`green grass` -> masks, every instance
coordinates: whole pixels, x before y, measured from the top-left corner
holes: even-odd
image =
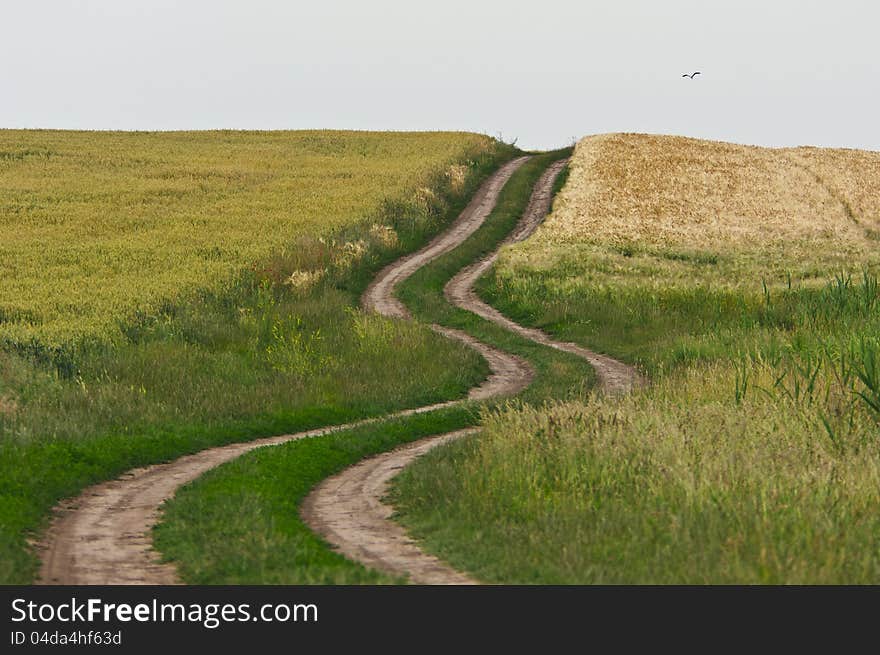
[[[778,584],[856,584],[877,582],[880,487],[876,422],[858,410],[851,429],[831,436],[806,400],[751,398],[737,405],[733,399],[734,377],[720,365],[662,377],[651,390],[614,403],[606,399],[500,412],[484,419],[482,435],[427,454],[398,476],[394,500],[407,528],[451,564],[488,582],[556,584],[710,584],[747,583]],[[769,386],[774,379],[766,374],[752,381]]]
[[[876,263],[852,259],[847,270],[821,266],[822,252],[810,261],[805,247],[765,261],[749,248],[660,251],[640,244],[554,244],[538,240],[512,248],[480,285],[480,295],[513,319],[637,364],[651,376],[651,386],[624,398],[599,397],[534,407],[499,408],[483,417],[483,434],[432,451],[396,477],[394,500],[404,525],[433,552],[487,582],[565,584],[669,583],[876,584],[880,579],[880,319]]]
[[[402,442],[471,425],[480,421],[476,405],[468,409],[445,410],[421,417],[379,424],[355,432],[289,444],[245,455],[184,487],[164,507],[164,517],[156,531],[156,546],[165,557],[176,562],[184,581],[191,583],[357,583],[384,580],[334,554],[308,531],[296,513],[298,504],[313,485],[364,456],[386,450]],[[400,296],[418,319],[461,328],[492,344],[530,359],[538,374],[534,382],[518,399],[492,401],[488,406],[539,402],[556,397],[585,398],[595,380],[592,370],[583,360],[525,341],[477,317],[448,305],[442,294],[443,286],[458,270],[496,247],[510,232],[523,213],[535,182],[548,164],[568,153],[563,151],[537,155],[512,176],[487,222],[461,246],[420,270],[398,290]]]
[[[299,506],[313,487],[324,479],[370,455],[386,451],[406,442],[472,425],[476,418],[471,409],[459,407],[385,422],[340,433],[257,450],[209,472],[177,493],[173,500],[165,504],[162,522],[154,529],[154,545],[168,559],[175,561],[182,579],[191,584],[381,584],[401,581],[368,569],[334,552],[304,524],[299,515]]]
[[[426,242],[460,211],[477,185],[500,163],[513,155],[513,149],[500,145],[467,163],[463,180],[453,179],[440,170],[432,182],[431,202],[389,199],[364,221],[325,235],[292,238],[288,248],[244,271],[222,289],[195,291],[119,323],[119,339],[84,341],[59,349],[35,340],[29,347],[0,350],[0,582],[30,583],[37,569],[37,558],[27,543],[44,527],[51,507],[59,500],[137,466],[170,459],[211,446],[349,421],[458,396],[486,375],[486,364],[467,348],[447,341],[418,324],[400,324],[363,313],[356,307],[362,291],[381,266]],[[313,284],[287,283],[296,271],[325,271]],[[395,240],[372,226],[377,222],[392,228]]]

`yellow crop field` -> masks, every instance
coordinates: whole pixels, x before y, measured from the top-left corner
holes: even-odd
[[[462,133],[378,133],[341,131],[121,133],[0,130],[0,339],[15,341],[36,339],[58,344],[86,336],[112,337],[117,320],[193,289],[219,285],[244,267],[286,247],[302,234],[322,236],[344,225],[371,220],[384,201],[426,201],[428,179],[444,173],[453,181],[463,176],[463,163],[492,147],[488,137]],[[386,226],[375,225],[377,235],[387,234]]]
[[[705,274],[732,283],[748,274],[751,282],[764,276],[781,284],[789,274],[804,279],[826,277],[831,271],[878,262],[880,247],[880,152],[811,148],[771,149],[677,137],[625,134],[587,137],[577,145],[568,182],[558,197],[551,216],[528,244],[509,254],[508,259],[535,260],[555,259],[576,248],[584,256],[622,255],[615,260],[629,272],[639,264],[642,274],[667,279],[692,275],[687,263],[692,253],[717,259],[717,266]],[[606,259],[598,269],[616,277],[617,267]]]

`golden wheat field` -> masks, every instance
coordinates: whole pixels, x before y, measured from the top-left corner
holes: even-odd
[[[550,252],[555,244],[613,247],[628,255],[643,253],[685,257],[690,251],[710,252],[722,257],[742,250],[771,269],[782,260],[808,278],[807,266],[822,270],[875,259],[880,245],[880,196],[875,191],[880,185],[880,152],[810,148],[772,149],[678,137],[623,134],[587,137],[577,145],[568,182],[557,198],[553,212],[525,250]]]
[[[429,202],[427,185],[432,176],[446,174],[453,181],[463,177],[463,164],[491,146],[488,137],[462,133],[380,133],[331,131],[130,133],[2,130],[0,134],[0,338],[15,341],[37,338],[48,343],[61,343],[87,336],[113,337],[116,322],[137,309],[147,309],[197,288],[212,287],[229,279],[240,269],[290,245],[300,234],[322,236],[344,225],[371,220],[384,201]],[[374,230],[384,239],[388,226],[377,225]],[[351,244],[350,256],[357,257],[357,244]]]

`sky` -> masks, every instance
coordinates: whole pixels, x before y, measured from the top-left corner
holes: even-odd
[[[880,149],[880,2],[855,0],[640,1],[486,0],[313,0],[0,0],[0,127],[147,130],[208,129],[286,129],[465,130],[489,134],[531,149],[562,147],[583,135],[612,132],[638,132],[674,134],[770,146],[813,145]],[[682,73],[702,71],[695,80],[681,78]]]

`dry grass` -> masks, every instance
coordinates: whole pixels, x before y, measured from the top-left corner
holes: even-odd
[[[769,248],[784,244],[821,244],[849,254],[877,248],[861,225],[852,219],[842,199],[848,200],[854,212],[875,223],[880,212],[880,202],[871,190],[880,185],[880,154],[856,151],[805,149],[776,150],[676,137],[616,134],[586,138],[578,144],[571,166],[570,180],[560,195],[553,214],[534,240],[539,243],[567,242],[628,245],[661,248],[678,247],[707,250]],[[816,179],[816,172],[834,186],[834,193]]]
[[[822,185],[836,198],[840,200],[850,217],[867,231],[869,237],[876,239],[880,238],[880,195],[877,191],[880,184],[880,153],[854,150],[841,150],[810,148],[801,148],[785,152],[792,160],[807,168],[815,177],[817,182]]]
[[[0,394],[0,417],[13,418],[18,410],[18,402],[12,395]]]

